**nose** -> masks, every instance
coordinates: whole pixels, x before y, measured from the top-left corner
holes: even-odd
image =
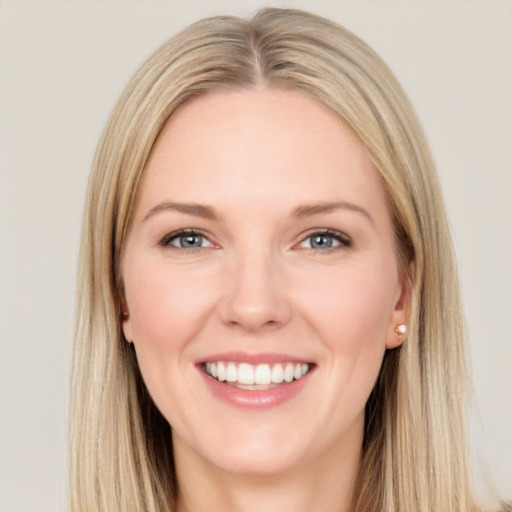
[[[256,255],[252,254],[246,257],[239,257],[232,265],[224,280],[225,286],[219,305],[219,310],[222,322],[231,326],[235,326],[252,333],[275,329],[286,324],[290,320],[292,311],[291,305],[285,290],[282,270],[270,253]]]

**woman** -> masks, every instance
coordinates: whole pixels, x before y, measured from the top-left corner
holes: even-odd
[[[71,498],[73,510],[223,510],[480,511],[472,494],[466,450],[464,416],[467,381],[462,322],[454,260],[440,191],[431,158],[412,109],[392,74],[372,50],[348,31],[324,19],[298,11],[265,8],[249,22],[234,18],[215,18],[196,23],[160,48],[135,75],[118,102],[101,141],[92,170],[84,219],[78,296],[79,314],[74,359],[71,416]]]

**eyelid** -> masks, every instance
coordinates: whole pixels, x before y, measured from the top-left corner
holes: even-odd
[[[337,240],[340,244],[324,249],[319,249],[303,247],[302,248],[320,252],[327,252],[331,250],[336,250],[345,249],[352,246],[352,241],[351,237],[344,232],[328,228],[314,228],[302,235],[297,245],[300,247],[306,240],[316,235],[325,236],[329,236]]]
[[[216,246],[215,245],[210,236],[204,231],[200,229],[194,228],[183,228],[171,232],[165,235],[164,237],[160,239],[159,244],[164,247],[169,247],[187,251],[193,250],[197,250],[212,247]],[[184,235],[197,235],[202,237],[208,241],[211,245],[208,247],[200,247],[182,248],[171,244],[172,240]]]
[[[216,246],[208,233],[201,229],[195,228],[183,228],[172,231],[161,238],[158,244],[164,247],[170,247],[185,251],[191,251],[203,249]],[[316,235],[333,237],[339,243],[326,249],[304,248],[319,252],[317,251],[327,252],[331,250],[336,250],[348,248],[352,245],[352,238],[343,232],[338,230],[327,228],[314,228],[302,234],[299,240],[295,245],[300,247],[307,239]],[[202,237],[208,241],[211,245],[207,247],[202,247],[182,248],[171,244],[172,240],[184,235],[197,235]]]

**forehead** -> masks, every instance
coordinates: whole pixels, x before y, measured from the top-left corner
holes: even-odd
[[[313,200],[374,202],[374,206],[385,206],[384,192],[379,176],[358,138],[337,114],[316,100],[298,91],[263,88],[259,89],[214,91],[190,100],[179,107],[168,120],[156,141],[150,155],[140,184],[138,205],[148,208],[151,202],[167,199],[206,203],[210,201],[238,202],[240,206],[259,203],[266,206],[273,201],[275,206],[296,202],[308,202]]]

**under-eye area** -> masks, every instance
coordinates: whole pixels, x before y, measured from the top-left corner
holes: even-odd
[[[316,364],[310,363],[287,362],[270,364],[264,363],[260,364],[238,363],[226,361],[219,361],[217,362],[209,362],[201,364],[201,368],[207,375],[220,382],[224,382],[243,389],[265,390],[301,379],[315,368]]]

